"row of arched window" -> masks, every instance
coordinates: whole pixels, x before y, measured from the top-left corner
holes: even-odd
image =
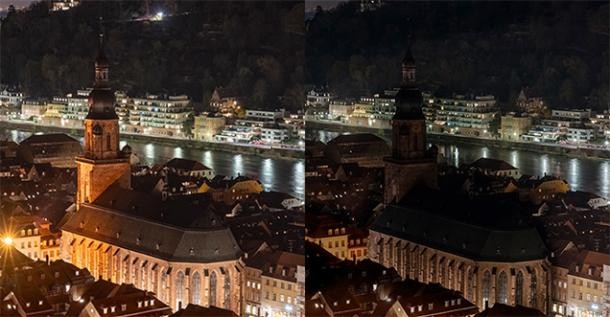
[[[395,267],[402,276],[425,282],[432,282],[439,283],[448,288],[461,291],[470,300],[477,301],[476,286],[477,282],[476,275],[473,269],[450,261],[438,260],[435,255],[428,257],[424,254],[426,249],[422,249],[418,246],[401,245],[402,242],[393,243],[391,238],[384,242],[381,238],[377,244],[379,262],[385,265]],[[508,272],[502,271],[498,274],[495,286],[495,298],[491,298],[491,292],[494,282],[490,271],[486,269],[481,277],[480,303],[485,304],[485,302],[494,303],[494,302],[510,304],[510,290]],[[523,271],[516,269],[515,278],[515,293],[514,304],[532,307],[538,307],[537,296],[538,280],[534,269],[529,276],[529,282],[525,279]],[[529,288],[528,297],[524,298],[526,281]]]
[[[227,271],[223,274],[225,276],[220,280],[216,271],[211,271],[209,279],[209,286],[208,291],[209,305],[231,309],[231,274]],[[187,302],[188,303],[199,305],[203,304],[201,300],[202,296],[201,287],[201,276],[199,272],[195,272],[191,277],[190,288],[191,292],[189,298],[187,299],[184,291],[186,288],[184,272],[180,271],[176,276],[175,286],[176,292],[176,308],[185,307]],[[219,283],[222,283],[222,302],[218,303],[218,297]]]

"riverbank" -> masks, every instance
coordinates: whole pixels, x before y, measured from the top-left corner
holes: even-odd
[[[121,139],[126,141],[133,140],[141,142],[151,142],[168,146],[176,146],[182,148],[227,152],[235,154],[253,155],[265,158],[283,159],[290,160],[300,160],[304,158],[304,152],[290,149],[268,148],[238,145],[229,143],[221,143],[192,140],[174,139],[144,135],[140,135],[121,133]],[[17,130],[35,133],[41,132],[46,133],[54,132],[65,133],[73,136],[79,138],[83,135],[82,129],[51,126],[44,126],[26,123],[0,121],[0,126],[6,129]]]
[[[504,140],[475,138],[457,135],[441,134],[428,133],[427,137],[430,142],[435,143],[456,144],[454,143],[484,146],[505,149],[526,151],[544,154],[550,154],[570,157],[592,159],[601,159],[605,160],[610,159],[610,151],[599,150],[579,148],[578,149],[562,147],[557,145],[534,143],[506,141]],[[385,129],[362,127],[319,122],[307,121],[307,130],[323,130],[341,133],[371,133],[376,134],[389,141],[391,136],[391,130]]]

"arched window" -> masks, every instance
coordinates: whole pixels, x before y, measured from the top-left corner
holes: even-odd
[[[177,273],[176,278],[175,284],[176,294],[176,309],[180,309],[184,307],[184,290],[185,284],[184,282],[185,278],[184,273],[181,271]]]
[[[499,276],[498,279],[496,302],[507,304],[508,302],[508,280],[507,275],[505,271],[502,271]]]
[[[515,296],[515,304],[518,305],[523,305],[523,275],[522,271],[519,270],[516,275]]]
[[[211,271],[213,272],[210,274],[210,278],[209,297],[209,305],[212,306],[217,306],[216,302],[216,298],[217,292],[216,294],[217,286],[217,276],[215,271]]]
[[[466,290],[467,299],[472,302],[474,302],[474,275],[471,269],[468,269],[467,274],[467,281],[466,285],[467,292]]]
[[[482,282],[482,295],[483,305],[485,306],[486,301],[488,303],[490,298],[491,278],[491,274],[489,271],[485,271],[483,275]]]
[[[166,303],[168,299],[167,296],[167,271],[164,267],[159,271],[161,272],[160,285],[159,294],[160,292],[160,299],[161,301]]]
[[[195,272],[193,275],[191,283],[191,296],[190,303],[198,305],[202,304],[201,303],[201,278],[199,273]]]
[[[434,258],[430,260],[429,267],[429,275],[428,282],[433,283],[435,283],[437,279],[436,279],[437,267],[436,262],[436,258]]]
[[[537,307],[537,281],[536,272],[532,271],[531,275],[530,288],[530,307]]]
[[[224,296],[224,308],[229,309],[230,309],[231,305],[231,288],[230,273],[227,271],[224,278],[224,288],[223,292]]]
[[[398,271],[398,273],[402,275],[402,259],[403,261],[402,255],[402,251],[401,246],[399,241],[396,246],[396,267]]]
[[[439,266],[439,283],[444,286],[446,285],[446,267],[444,263],[440,263]]]

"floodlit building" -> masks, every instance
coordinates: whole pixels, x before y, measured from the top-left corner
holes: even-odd
[[[441,130],[456,134],[471,136],[490,137],[493,133],[491,123],[499,113],[496,106],[496,101],[494,96],[477,96],[473,98],[468,98],[462,95],[457,95],[452,98],[431,98],[428,102],[434,105],[436,112],[436,117],[434,123],[439,126]]]
[[[126,127],[126,131],[150,135],[154,135],[174,137],[184,137],[190,134],[190,131],[185,131],[185,124],[193,114],[193,110],[190,99],[186,95],[172,96],[149,95],[144,98],[134,98],[130,99],[131,104],[129,118],[129,122]]]
[[[194,124],[193,133],[196,140],[209,141],[214,141],[214,136],[220,133],[225,128],[226,124],[226,117],[212,113],[206,113],[195,116],[194,120]]]
[[[508,141],[520,141],[522,135],[526,134],[530,129],[532,125],[532,118],[528,117],[518,116],[514,114],[509,114],[501,116],[501,125],[500,134],[502,139]]]
[[[233,114],[242,107],[239,98],[235,92],[229,89],[221,87],[217,87],[213,92],[211,98],[209,102],[210,107],[215,111],[224,114]]]
[[[47,102],[40,100],[24,100],[21,105],[21,120],[27,120],[40,121],[45,114],[47,110]]]
[[[94,276],[118,284],[127,283],[146,291],[155,293],[159,301],[176,310],[191,304],[222,307],[237,313],[241,312],[241,276],[243,269],[240,259],[242,253],[232,233],[212,210],[209,195],[183,195],[164,197],[151,192],[139,191],[131,187],[131,169],[128,150],[119,148],[119,129],[118,117],[115,111],[115,98],[108,80],[109,63],[101,49],[95,63],[95,85],[89,96],[90,107],[84,123],[84,153],[76,158],[77,166],[77,181],[76,210],[62,226],[61,257],[80,268],[86,267]],[[164,101],[159,107],[168,111],[159,111],[162,119],[173,113],[173,102]],[[154,100],[147,100],[139,106],[146,108],[147,116],[152,117],[154,105]],[[176,107],[182,112],[186,101],[180,97]]]
[[[0,106],[13,108],[21,106],[21,104],[23,100],[23,95],[21,92],[9,90],[10,89],[3,89],[0,93]]]
[[[323,107],[328,106],[333,98],[333,96],[328,92],[316,90],[312,90],[307,93],[306,100],[306,106],[311,107]]]

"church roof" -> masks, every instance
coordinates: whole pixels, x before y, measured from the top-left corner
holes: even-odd
[[[92,203],[83,203],[78,211],[61,229],[127,249],[168,260],[206,263],[238,259],[242,253],[230,230],[224,226],[212,210],[213,206],[206,195],[194,195],[170,197],[164,200],[159,196],[122,188],[114,184]]]
[[[520,222],[520,216],[514,213],[519,211],[507,201],[503,201],[496,199],[473,199],[450,197],[440,192],[432,196],[421,191],[408,194],[407,199],[397,204],[389,205],[375,221],[371,230],[379,232],[465,257],[473,260],[509,262],[541,259],[545,258],[547,250],[538,231],[532,226]]]

